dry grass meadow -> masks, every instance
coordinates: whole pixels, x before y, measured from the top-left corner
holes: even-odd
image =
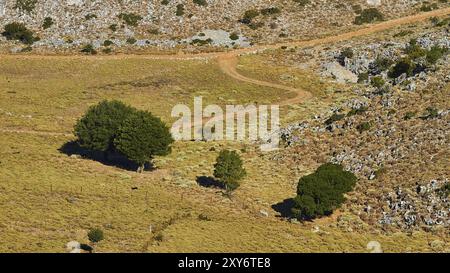
[[[432,251],[429,243],[435,239],[432,234],[417,232],[410,234],[398,233],[385,235],[369,226],[362,226],[359,232],[349,232],[338,225],[335,217],[304,223],[292,223],[278,216],[271,206],[294,196],[298,174],[312,171],[311,166],[300,166],[294,171],[271,160],[271,154],[262,154],[256,145],[249,143],[213,142],[176,142],[171,156],[155,159],[156,170],[138,174],[133,171],[83,158],[72,157],[59,151],[64,144],[75,139],[70,135],[74,124],[88,107],[104,99],[119,99],[138,108],[148,110],[171,123],[170,110],[177,103],[193,104],[193,96],[204,96],[204,104],[272,103],[291,97],[285,91],[252,85],[234,80],[221,72],[214,61],[194,60],[186,61],[141,60],[137,58],[118,59],[79,57],[65,58],[8,56],[0,58],[0,203],[0,252],[66,252],[65,244],[73,239],[87,244],[87,231],[92,227],[101,227],[105,232],[105,240],[97,244],[95,251],[102,252],[366,252],[368,241],[379,240],[385,252],[418,251]],[[302,105],[291,106],[282,108],[282,119],[284,123],[313,115],[312,109],[318,109],[346,96],[346,92],[334,93],[339,87],[321,81],[304,71],[265,66],[263,60],[257,56],[246,56],[240,59],[239,72],[258,78],[279,81],[283,84],[302,87],[312,92],[315,97]],[[197,177],[212,177],[213,163],[219,151],[226,147],[238,150],[243,158],[248,175],[231,200],[223,196],[221,190],[198,186]],[[291,83],[280,79],[280,74],[293,74]],[[262,217],[260,210],[268,211],[270,217]]]

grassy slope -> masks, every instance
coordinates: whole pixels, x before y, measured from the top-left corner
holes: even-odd
[[[105,230],[106,239],[97,246],[97,251],[169,252],[180,251],[258,251],[291,252],[314,251],[366,251],[366,244],[372,240],[381,241],[384,251],[430,251],[429,243],[435,238],[421,232],[410,236],[403,234],[384,236],[364,226],[357,232],[351,232],[339,227],[333,218],[321,220],[315,223],[293,224],[277,218],[270,206],[294,195],[297,178],[294,172],[270,160],[270,155],[262,155],[251,145],[232,143],[205,143],[183,142],[176,143],[172,155],[156,160],[158,170],[141,175],[112,166],[107,166],[92,160],[71,158],[57,150],[72,138],[62,136],[55,137],[24,134],[0,133],[0,242],[0,251],[40,251],[63,252],[65,243],[72,240],[86,241],[86,234],[89,227],[100,226]],[[123,60],[95,60],[59,61],[44,59],[22,60],[12,57],[0,60],[0,128],[20,128],[70,132],[74,122],[88,106],[104,98],[118,98],[140,108],[151,110],[168,121],[170,107],[179,102],[191,103],[193,94],[202,94],[207,101],[222,104],[230,102],[243,103],[256,100],[267,103],[288,95],[275,90],[270,90],[230,80],[211,63],[196,61],[178,62]],[[232,201],[224,198],[218,190],[200,187],[194,182],[197,176],[211,176],[213,160],[220,149],[226,147],[241,150],[249,175],[243,182]],[[270,217],[266,218],[259,216],[260,209],[268,210]],[[210,221],[199,220],[199,214],[207,215]],[[316,224],[323,232],[315,233],[311,231]],[[299,166],[301,172],[310,171],[308,166]],[[154,238],[161,234],[161,242]]]

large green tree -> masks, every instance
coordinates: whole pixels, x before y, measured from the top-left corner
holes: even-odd
[[[107,152],[113,150],[113,142],[119,128],[122,124],[135,110],[131,107],[119,101],[114,100],[109,102],[105,100],[94,106],[90,107],[84,116],[75,124],[74,132],[78,139],[79,144],[83,147],[91,150],[104,152],[107,156]]]
[[[137,111],[128,117],[119,128],[117,136],[114,141],[115,146],[117,150],[125,155],[129,159],[135,162],[139,165],[138,172],[142,172],[144,169],[144,165],[152,160],[154,156],[161,156],[169,154],[171,151],[171,145],[174,141],[168,127],[162,122],[160,118],[153,116],[150,112],[142,111]]]
[[[339,208],[345,199],[343,194],[352,190],[357,180],[355,176],[350,172],[343,170],[342,166],[328,163],[326,163],[318,168],[314,173],[300,178],[297,189],[297,197],[294,198],[294,204],[293,212],[298,218],[309,219],[331,214],[335,209]]]
[[[222,150],[219,155],[214,166],[214,176],[222,182],[225,186],[228,193],[238,188],[239,186],[239,181],[246,176],[246,172],[243,167],[243,163],[238,153],[234,151]]]

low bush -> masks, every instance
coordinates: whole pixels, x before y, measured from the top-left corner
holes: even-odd
[[[94,229],[90,229],[88,233],[88,238],[92,243],[96,243],[102,241],[104,238],[104,234],[102,230],[98,228],[92,228]]]
[[[325,123],[326,125],[330,125],[337,121],[342,120],[345,116],[346,115],[334,113],[331,117],[326,120]]]
[[[103,42],[103,46],[107,47],[113,45],[114,43],[110,40],[106,40]]]
[[[197,4],[195,5],[203,6],[207,6],[207,4],[208,4],[206,0],[193,0],[193,3]]]
[[[43,26],[42,24],[43,29],[47,29],[51,27],[54,23],[53,19],[51,17],[48,17],[44,18]]]
[[[118,15],[118,18],[124,21],[127,25],[135,27],[138,26],[139,21],[143,19],[141,16],[133,13],[122,13]]]
[[[30,13],[35,9],[37,2],[37,0],[16,0],[15,9],[19,9],[20,11],[24,11]]]
[[[401,60],[396,63],[394,67],[392,67],[388,74],[389,77],[393,78],[397,78],[401,76],[403,74],[407,74],[405,75],[409,76],[413,75],[414,70],[416,66],[411,60],[410,58],[402,58]]]
[[[260,12],[261,14],[266,16],[271,15],[277,14],[281,13],[281,9],[277,7],[268,7],[270,8],[265,8],[260,10]]]
[[[416,113],[417,112],[408,111],[410,112],[406,112],[403,118],[405,120],[409,120],[415,117]]]
[[[426,52],[426,59],[428,64],[434,64],[446,54],[448,50],[447,48],[437,46],[433,46],[430,50]]]
[[[88,44],[84,46],[81,50],[82,54],[83,53],[94,55],[97,54],[97,51],[92,44]]]
[[[366,107],[362,107],[358,108],[355,108],[351,110],[347,113],[347,117],[348,116],[360,115],[364,113],[369,109]]]
[[[361,72],[358,76],[358,81],[356,82],[360,83],[364,83],[368,81],[369,79],[369,74],[366,72],[362,73]]]
[[[362,132],[370,130],[370,129],[372,126],[373,125],[369,122],[364,122],[360,124],[359,124],[356,128],[361,134]]]
[[[183,16],[185,14],[184,5],[182,4],[178,4],[176,7],[176,16]]]
[[[384,79],[380,76],[376,76],[371,79],[371,85],[376,88],[380,88],[384,86],[385,84],[385,83]]]
[[[358,25],[360,25],[368,23],[372,23],[378,21],[382,21],[384,18],[383,14],[375,8],[373,8],[363,9],[360,15],[356,17],[354,23]]]
[[[241,23],[248,24],[248,25],[252,23],[252,20],[260,15],[260,12],[258,10],[252,9],[251,10],[247,10],[244,14],[242,19],[240,21]]]
[[[21,23],[13,22],[13,23],[6,24],[4,28],[4,32],[2,32],[2,36],[6,37],[6,39],[11,40],[16,40],[21,42],[24,44],[30,45],[39,40],[39,38],[34,36],[34,33],[30,30],[23,24]]]
[[[297,3],[301,6],[303,7],[306,6],[306,5],[311,3],[311,1],[309,0],[292,0]]]
[[[239,39],[239,35],[236,33],[234,32],[230,34],[229,38],[234,41],[234,40],[238,40]]]

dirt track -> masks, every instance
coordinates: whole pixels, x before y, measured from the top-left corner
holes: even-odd
[[[131,54],[123,55],[101,56],[88,56],[76,55],[70,56],[48,55],[0,55],[0,57],[13,56],[16,58],[58,58],[91,59],[95,58],[100,59],[125,59],[129,58],[175,60],[202,59],[217,59],[221,70],[229,76],[237,80],[263,86],[285,90],[289,92],[297,93],[296,97],[283,101],[278,102],[279,106],[300,103],[311,97],[311,93],[305,90],[282,85],[256,79],[249,78],[238,73],[236,69],[238,62],[238,56],[251,53],[255,53],[270,49],[277,49],[281,47],[304,47],[337,42],[348,40],[357,37],[368,35],[402,25],[422,21],[434,17],[444,16],[450,14],[450,8],[446,8],[392,20],[370,25],[364,28],[334,36],[327,37],[304,41],[297,41],[265,45],[259,45],[249,48],[238,49],[224,52],[189,54],[165,55],[137,55]],[[1,132],[29,133],[47,135],[67,135],[67,134],[55,132],[42,132],[26,130],[16,130],[0,129]]]

